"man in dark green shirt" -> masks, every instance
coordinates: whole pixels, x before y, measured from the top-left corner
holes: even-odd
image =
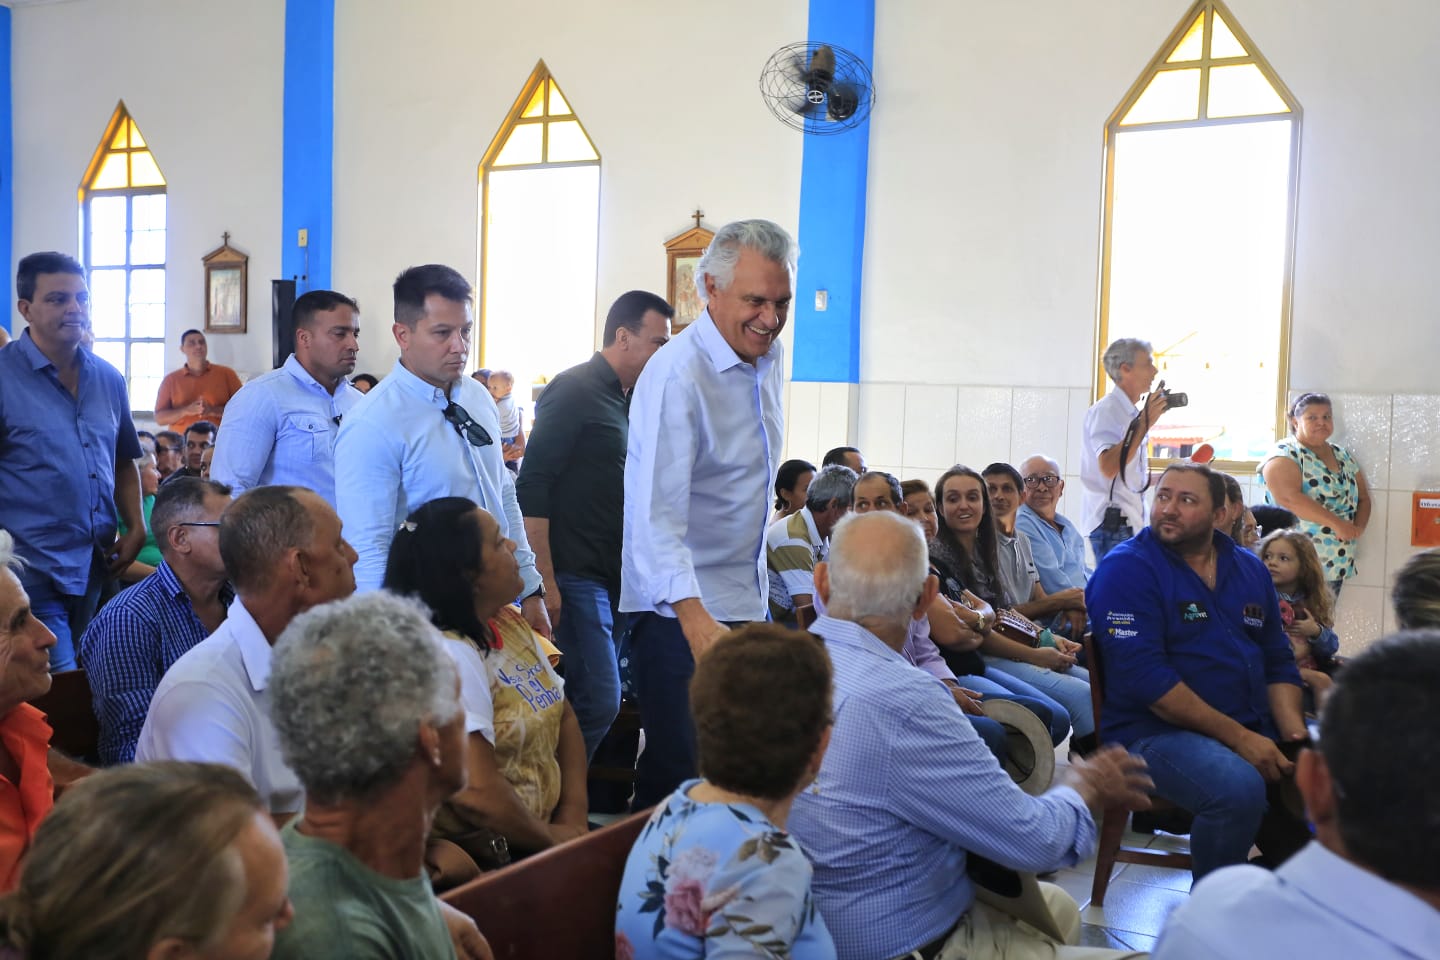
[[[541,395],[516,488],[528,539],[545,582],[553,586],[545,598],[557,645],[565,656],[566,695],[579,721],[588,755],[592,757],[619,709],[620,689],[614,642],[620,581],[625,466],[630,392],[649,358],[668,341],[674,309],[660,296],[643,291],[629,291],[616,300],[607,315],[602,348],[588,361],[558,374]]]

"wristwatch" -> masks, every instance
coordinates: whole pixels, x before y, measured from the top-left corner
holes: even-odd
[[[545,599],[547,595],[545,586],[542,580],[536,590],[521,599],[521,603],[533,598]]]

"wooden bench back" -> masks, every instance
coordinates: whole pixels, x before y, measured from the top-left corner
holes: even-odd
[[[92,696],[86,673],[82,668],[52,675],[51,689],[31,704],[45,713],[53,731],[52,746],[73,758],[92,763],[98,760],[99,725],[94,714]]]
[[[613,959],[616,906],[625,865],[631,847],[652,813],[647,810],[474,880],[444,894],[441,899],[472,917],[490,944],[497,960],[528,960],[532,958],[583,958],[595,960]]]

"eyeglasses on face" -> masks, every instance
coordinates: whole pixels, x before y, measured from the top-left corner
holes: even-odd
[[[175,526],[190,527],[218,527],[222,524],[218,521],[185,521],[174,524]]]
[[[156,444],[155,450],[157,454],[171,454],[180,452],[179,448]]]
[[[1061,481],[1059,476],[1052,474],[1047,474],[1036,476],[1028,476],[1023,478],[1023,482],[1026,487],[1034,488],[1042,485],[1048,488],[1053,488]]]
[[[492,445],[494,441],[486,429],[473,418],[465,408],[454,401],[450,401],[443,412],[444,417],[455,429],[458,434],[464,437],[474,446],[481,447]]]

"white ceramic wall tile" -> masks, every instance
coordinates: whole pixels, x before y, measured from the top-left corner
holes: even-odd
[[[906,407],[906,387],[901,384],[860,384],[857,445],[870,462],[903,463],[903,442]]]
[[[987,387],[963,386],[958,389],[958,424],[955,459],[980,471],[991,462],[1009,461],[1011,446],[1013,389],[1006,387]]]
[[[1389,488],[1396,490],[1440,490],[1440,395],[1423,395],[1403,394],[1394,396],[1391,446]]]
[[[823,456],[824,452],[839,446],[857,445],[858,385],[846,383],[820,383],[817,456]]]
[[[820,400],[822,384],[811,382],[791,382],[790,401],[786,424],[786,449],[787,459],[794,458],[804,459],[818,464],[819,459],[828,448],[819,446]]]
[[[1364,471],[1369,486],[1376,489],[1389,489],[1390,476],[1392,397],[1387,394],[1332,394],[1335,420],[1334,440],[1355,456]]]
[[[1064,468],[1063,460],[1067,457],[1069,390],[1062,388],[1034,388],[1018,387],[1013,389],[1012,405],[1011,447],[1008,462],[1018,467],[1028,457],[1038,453],[1062,461],[1062,472]]]
[[[1084,417],[1091,404],[1091,393],[1089,389],[1069,388],[1068,432],[1065,458],[1062,462],[1062,468],[1068,474],[1073,473],[1078,475],[1081,469],[1082,447]]]
[[[1388,525],[1389,501],[1385,494],[1372,492],[1372,510],[1366,533],[1359,541],[1356,550],[1357,575],[1347,582],[1347,588],[1351,585],[1384,587],[1386,583],[1387,567],[1387,547],[1389,535]],[[1405,539],[1408,544],[1408,532]],[[1408,517],[1408,505],[1406,511]]]
[[[1064,476],[1064,489],[1057,508],[1057,512],[1078,524],[1084,522],[1081,513],[1084,493],[1080,477],[1076,475]],[[1088,534],[1088,531],[1082,531],[1082,535]]]
[[[1383,607],[1383,617],[1384,635],[1388,635],[1396,631],[1398,627],[1394,612],[1393,607],[1388,598],[1388,591]]]
[[[1412,547],[1412,508],[1413,500],[1411,491],[1391,491],[1383,494],[1387,508],[1385,569],[1382,585],[1388,590],[1393,583],[1394,574],[1407,562],[1412,555],[1425,548]],[[1372,520],[1370,531],[1375,528]]]
[[[1381,637],[1384,632],[1384,605],[1386,601],[1386,591],[1382,588],[1347,584],[1343,590],[1338,604],[1336,630],[1340,637],[1342,655],[1350,656],[1357,655]]]
[[[957,388],[953,386],[908,385],[905,389],[903,432],[903,456],[900,461],[908,468],[945,469],[956,461],[957,401]]]

